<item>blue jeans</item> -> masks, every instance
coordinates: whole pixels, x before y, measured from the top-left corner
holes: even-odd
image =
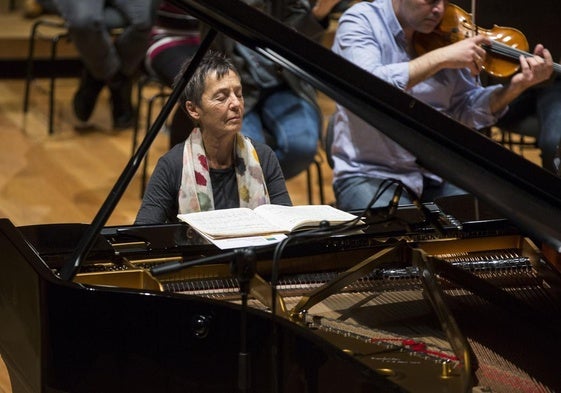
[[[320,130],[321,120],[315,107],[307,101],[301,98],[288,89],[274,91],[265,97],[252,109],[245,113],[242,129],[242,133],[257,141],[268,144],[274,151],[278,159],[285,178],[288,179],[298,174],[307,168],[314,159],[317,149]]]
[[[378,191],[385,179],[355,176],[350,178],[340,179],[335,182],[333,186],[338,208],[346,211],[359,210],[363,210],[370,204],[373,197]],[[425,177],[424,182],[423,194],[420,199],[423,202],[431,202],[440,197],[466,194],[466,192],[458,187],[448,182],[438,183]],[[392,184],[375,202],[371,207],[383,207],[388,206],[394,194],[396,185]],[[409,195],[403,190],[399,202],[400,205],[411,204],[412,201]]]
[[[55,6],[68,25],[70,36],[80,54],[81,59],[90,73],[98,80],[107,80],[119,72],[130,77],[137,69],[145,55],[147,48],[154,15],[154,5],[158,4],[153,0],[113,0],[109,1],[103,0],[52,0]],[[105,26],[104,9],[108,5],[112,6],[120,12],[128,23],[119,36],[113,39]]]

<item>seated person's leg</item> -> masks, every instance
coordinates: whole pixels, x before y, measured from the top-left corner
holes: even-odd
[[[543,87],[537,95],[537,103],[536,108],[540,126],[540,133],[538,139],[538,146],[541,150],[542,166],[553,173],[557,173],[557,169],[554,164],[554,161],[557,149],[561,142],[561,80],[556,80],[553,84]]]
[[[392,184],[372,203],[378,192],[389,183],[380,178],[373,178],[356,176],[350,178],[340,179],[335,182],[333,186],[337,207],[342,210],[348,211],[355,210],[362,210],[369,206],[372,207],[385,207],[389,205],[394,195],[396,185]],[[406,192],[402,192],[399,204],[408,204],[412,203]]]
[[[105,79],[118,68],[118,61],[105,61],[112,49],[111,41],[103,23],[103,13],[104,1],[99,0],[84,2],[78,2],[71,0],[54,0],[57,9],[68,25],[70,36],[79,53],[85,68],[77,91],[73,99],[74,112],[79,121],[87,121],[93,112],[98,96],[105,84]]]
[[[124,28],[123,32],[116,37],[114,42],[115,54],[119,65],[116,71],[111,74],[108,83],[111,93],[111,99],[114,128],[125,128],[131,126],[134,120],[134,109],[131,101],[132,87],[132,78],[145,56],[151,29],[154,10],[152,4],[152,0],[138,0],[134,1],[114,0],[113,3],[116,8],[123,13],[128,23]]]
[[[270,140],[265,133],[261,119],[261,116],[259,112],[259,107],[255,107],[250,111],[244,114],[242,129],[242,133],[247,136],[254,140],[259,142],[268,144],[274,148],[276,143],[274,140]]]
[[[137,0],[133,1],[127,0],[113,0],[115,6],[125,17],[128,23],[124,28],[123,32],[115,38],[115,47],[117,51],[120,64],[119,72],[127,76],[132,76],[138,69],[138,67],[145,57],[153,21],[153,11],[152,0]]]
[[[299,97],[290,90],[286,89],[274,93],[267,97],[262,105],[262,119],[266,129],[273,135],[276,143],[275,151],[286,179],[297,175],[308,168],[313,161],[317,150],[321,122],[319,110],[304,99]]]

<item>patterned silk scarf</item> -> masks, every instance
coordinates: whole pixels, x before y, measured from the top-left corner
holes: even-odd
[[[183,156],[182,179],[178,197],[180,214],[192,212],[214,210],[214,204],[212,187],[207,159],[203,144],[202,134],[199,128],[194,128],[185,143]],[[253,208],[270,202],[262,171],[256,151],[248,138],[238,132],[235,142],[235,167],[239,198],[241,207]]]

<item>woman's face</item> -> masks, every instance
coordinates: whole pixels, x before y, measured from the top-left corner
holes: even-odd
[[[231,71],[218,80],[216,73],[209,74],[205,80],[205,88],[201,100],[201,105],[197,106],[193,101],[187,101],[187,109],[192,117],[200,124],[201,128],[205,132],[214,133],[217,137],[224,133],[234,134],[241,131],[242,123],[244,112],[244,103],[241,82],[237,74]]]

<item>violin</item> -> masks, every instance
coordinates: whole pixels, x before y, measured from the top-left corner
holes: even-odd
[[[484,29],[474,24],[469,14],[461,8],[448,2],[441,22],[430,34],[415,33],[413,40],[414,48],[417,54],[421,55],[430,51],[476,35],[485,35],[491,40],[491,44],[482,46],[487,52],[482,69],[491,75],[499,78],[508,77],[519,71],[520,66],[519,59],[520,55],[532,58],[533,54],[528,52],[529,48],[527,39],[519,29],[494,25],[492,29]],[[561,74],[561,65],[554,63],[554,71]]]

